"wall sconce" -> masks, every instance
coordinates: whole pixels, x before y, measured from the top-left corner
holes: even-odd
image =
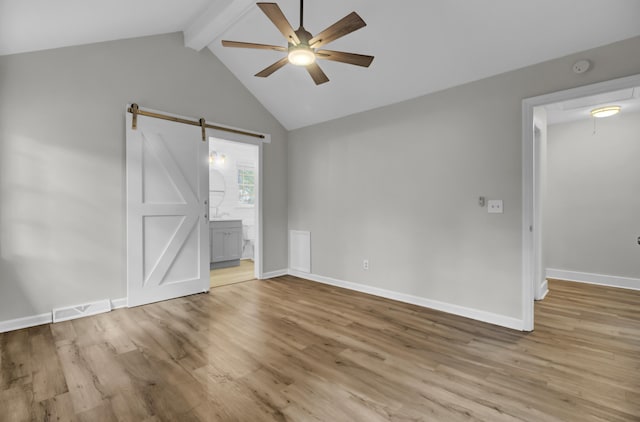
[[[215,165],[220,167],[224,166],[226,159],[226,155],[224,154],[219,153],[216,151],[211,151],[209,155],[209,164],[211,165]]]

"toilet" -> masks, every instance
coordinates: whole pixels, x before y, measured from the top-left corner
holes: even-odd
[[[243,240],[242,259],[249,259],[254,260],[255,231],[255,225],[243,225]]]

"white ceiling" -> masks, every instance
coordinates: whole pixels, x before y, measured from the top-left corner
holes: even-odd
[[[327,1],[309,0],[305,1],[305,28],[315,34],[355,9],[369,26],[325,46],[329,49],[374,55],[375,60],[369,69],[326,61],[319,63],[332,81],[316,87],[304,69],[288,65],[268,78],[255,78],[254,74],[283,56],[280,52],[224,48],[220,44],[221,39],[285,45],[283,37],[251,0],[0,0],[0,54],[7,54],[184,30],[186,45],[198,49],[208,45],[211,50],[287,129],[293,129],[386,105],[554,58],[640,35],[640,1],[636,0],[406,0],[402,1],[362,0]],[[295,29],[298,25],[298,0],[276,0]]]
[[[0,55],[10,54],[136,37],[182,31],[210,4],[209,0],[0,0]]]
[[[211,44],[210,48],[287,129],[293,129],[404,100],[597,46],[640,35],[640,1],[636,0],[473,0],[407,0],[399,2],[386,0],[306,1],[305,6],[305,26],[313,35],[355,9],[368,26],[330,44],[325,48],[377,56],[369,69],[332,62],[320,62],[331,82],[316,87],[304,69],[288,65],[266,79],[253,77],[255,73],[283,56],[281,52],[224,48],[219,44],[222,39],[284,45],[283,37],[256,6]],[[298,0],[281,0],[277,2],[293,26],[298,27]]]

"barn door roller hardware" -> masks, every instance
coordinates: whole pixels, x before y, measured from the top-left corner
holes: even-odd
[[[134,103],[128,108],[128,112],[133,114],[132,123],[132,129],[137,129],[137,119],[138,115],[161,119],[201,127],[202,129],[202,141],[206,141],[206,129],[209,128],[256,138],[263,139],[266,137],[262,134],[248,132],[236,129],[219,126],[206,123],[206,119],[202,118],[197,121],[189,120],[174,116],[147,111],[140,110],[138,104]]]

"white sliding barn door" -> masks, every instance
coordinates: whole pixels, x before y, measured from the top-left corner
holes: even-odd
[[[132,130],[132,115],[126,112],[127,221],[127,268],[128,302],[129,307],[207,291],[209,287],[208,150],[208,143],[201,140],[201,128],[139,115],[137,119],[137,129]]]

